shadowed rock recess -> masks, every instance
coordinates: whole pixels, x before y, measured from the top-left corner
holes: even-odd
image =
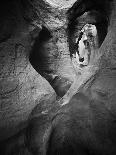
[[[1,0],[0,3],[0,154],[3,155],[74,155],[116,155],[116,117],[116,48],[116,4],[115,0],[29,0]]]
[[[67,45],[67,37],[65,37],[66,33],[64,27],[64,19],[65,13],[53,9],[47,4],[43,0],[42,2],[38,1],[22,0],[10,0],[2,0],[0,3],[0,135],[1,149],[7,152],[6,154],[13,154],[12,150],[15,148],[19,150],[20,149],[16,147],[18,144],[18,138],[12,142],[8,142],[8,144],[2,142],[8,139],[24,129],[28,125],[27,121],[30,114],[34,107],[38,105],[41,102],[50,98],[50,103],[44,104],[45,108],[54,101],[55,101],[57,96],[59,98],[63,96],[69,88],[71,84],[74,79],[71,63]],[[23,143],[23,138],[19,139],[19,143]],[[15,141],[17,144],[14,144]]]

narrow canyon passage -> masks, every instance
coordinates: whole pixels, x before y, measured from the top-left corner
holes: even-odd
[[[66,154],[81,155],[107,155],[116,154],[115,143],[116,145],[115,132],[115,121],[116,111],[115,100],[116,92],[115,85],[116,73],[115,69],[116,63],[116,16],[116,5],[115,0],[106,0],[102,1],[90,0],[21,0],[14,1],[3,0],[0,3],[0,154],[5,155],[53,155],[59,154],[62,155]]]

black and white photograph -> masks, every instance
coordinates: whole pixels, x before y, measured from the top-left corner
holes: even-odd
[[[0,0],[0,155],[116,155],[116,0]]]

